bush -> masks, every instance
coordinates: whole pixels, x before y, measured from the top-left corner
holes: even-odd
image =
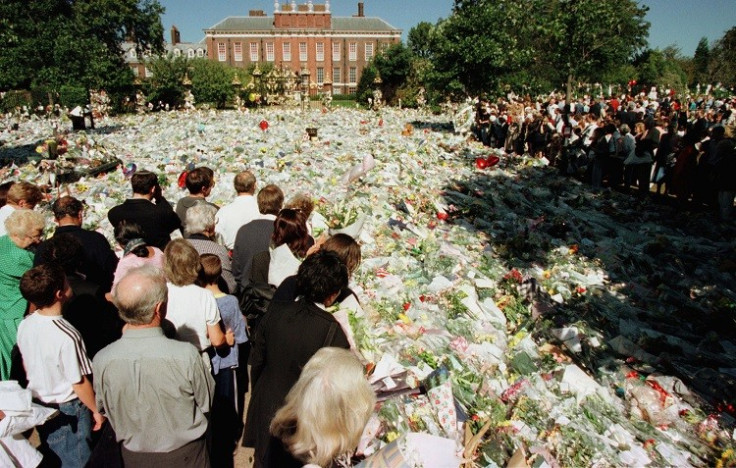
[[[78,106],[82,106],[83,107],[89,103],[89,98],[87,89],[83,87],[68,85],[62,85],[59,90],[59,101],[60,105],[72,109]]]
[[[0,107],[2,110],[2,112],[11,112],[17,107],[21,107],[26,106],[30,107],[32,102],[30,92],[26,91],[7,91],[4,95],[0,101]]]
[[[192,92],[198,105],[206,103],[218,108],[224,108],[228,102],[234,98],[235,90],[232,84],[234,73],[231,68],[219,63],[206,59],[195,59],[190,61],[190,78],[192,82]]]

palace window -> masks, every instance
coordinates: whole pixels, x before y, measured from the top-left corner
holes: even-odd
[[[318,42],[315,44],[316,54],[316,61],[320,62],[324,61],[324,43],[322,42]]]
[[[291,43],[282,43],[282,47],[283,61],[285,61],[290,62],[292,60],[291,53]]]
[[[305,62],[308,60],[308,56],[307,43],[305,42],[300,42],[299,45],[299,59],[301,62]]]
[[[341,49],[341,44],[338,42],[333,42],[332,45],[332,60],[335,61],[340,61]]]
[[[260,61],[258,56],[259,52],[258,43],[256,42],[251,42],[250,45],[250,61],[252,62],[256,62]]]
[[[242,43],[238,42],[233,43],[234,59],[237,62],[242,62],[243,60],[243,54]]]
[[[218,44],[218,61],[223,62],[225,62],[227,58],[226,57],[226,44],[222,42],[221,42],[219,43]]]
[[[266,42],[266,60],[269,62],[273,62],[275,59],[274,43],[272,42]]]
[[[357,61],[357,43],[349,43],[349,61]]]

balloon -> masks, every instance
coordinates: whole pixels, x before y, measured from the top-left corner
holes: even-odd
[[[269,127],[269,123],[265,120],[262,120],[259,124],[259,126],[262,131],[266,131]]]
[[[183,189],[184,188],[186,187],[186,180],[188,173],[187,171],[183,171],[178,178],[178,186]]]
[[[486,159],[484,158],[479,157],[477,158],[476,158],[475,162],[477,169],[483,169],[487,168],[488,163]]]
[[[493,155],[489,155],[486,161],[487,163],[487,167],[492,167],[499,163],[500,159],[498,156]]]
[[[127,163],[123,169],[123,173],[126,178],[130,178],[136,171],[138,166],[134,163]]]

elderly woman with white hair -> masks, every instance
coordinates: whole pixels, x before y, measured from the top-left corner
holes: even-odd
[[[264,466],[284,468],[301,467],[308,463],[310,467],[331,467],[343,460],[349,460],[358,445],[362,433],[375,405],[375,395],[365,376],[363,367],[354,354],[341,348],[326,347],[317,351],[305,365],[298,380],[286,397],[285,404],[277,412],[270,426],[271,438],[265,455]]]
[[[40,243],[45,225],[45,217],[40,213],[25,209],[17,209],[11,213],[4,223],[7,234],[0,237],[0,380],[8,380],[10,376],[11,360],[11,352],[16,343],[18,327],[28,307],[27,301],[22,297],[19,287],[22,275],[33,266],[34,254],[28,248]]]
[[[232,266],[230,257],[226,248],[215,241],[216,237],[215,228],[217,208],[211,205],[204,203],[198,203],[187,210],[184,229],[185,237],[200,255],[205,254],[213,254],[219,256],[222,266],[222,274],[221,278],[226,286],[227,292],[234,293],[236,289],[236,281],[232,272]]]

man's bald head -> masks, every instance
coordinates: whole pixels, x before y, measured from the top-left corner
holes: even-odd
[[[152,323],[158,304],[166,304],[168,291],[165,279],[161,270],[150,266],[143,266],[129,271],[114,288],[113,295],[113,300],[120,316],[125,322],[131,325],[148,325]]]

